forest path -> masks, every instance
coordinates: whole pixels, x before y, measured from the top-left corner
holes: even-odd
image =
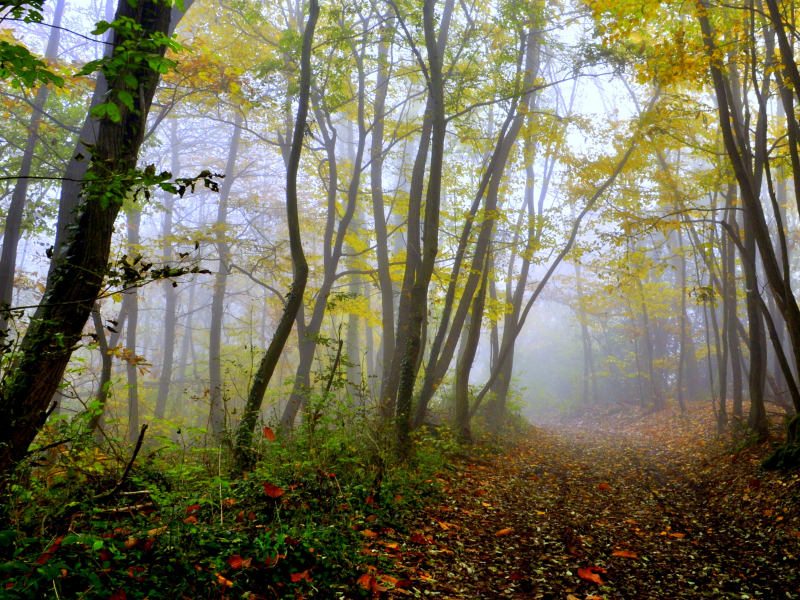
[[[631,599],[636,598],[799,598],[800,547],[800,479],[796,476],[756,475],[759,456],[743,453],[731,460],[714,441],[701,435],[704,425],[698,420],[665,422],[657,429],[602,426],[589,427],[579,422],[534,430],[514,451],[477,462],[457,463],[457,471],[441,477],[448,503],[429,509],[415,531],[429,542],[411,573],[426,582],[421,586],[449,598]]]

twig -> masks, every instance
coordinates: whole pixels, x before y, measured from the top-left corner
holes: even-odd
[[[109,491],[94,497],[93,500],[107,499],[115,495],[121,488],[125,481],[141,448],[144,436],[149,425],[143,424],[141,428],[134,451],[121,477],[113,489]]]
[[[45,446],[30,450],[25,455],[28,456],[54,448],[62,444],[72,441],[75,438],[67,438],[62,440],[45,445]]]

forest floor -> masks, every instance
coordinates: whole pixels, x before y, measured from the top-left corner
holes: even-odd
[[[383,534],[363,552],[390,552],[397,558],[395,575],[409,578],[388,594],[449,598],[524,598],[574,600],[665,598],[800,598],[800,474],[763,473],[758,466],[775,444],[738,451],[713,436],[713,418],[708,407],[694,407],[685,419],[667,411],[647,416],[634,409],[600,412],[591,410],[537,427],[512,451],[479,460],[469,459],[454,462],[452,471],[438,477],[444,491],[437,505],[425,508],[406,536]],[[383,592],[380,573],[371,581],[376,592]]]

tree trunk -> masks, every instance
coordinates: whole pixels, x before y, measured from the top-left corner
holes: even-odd
[[[250,467],[252,460],[250,453],[253,435],[265,393],[303,303],[303,297],[308,277],[308,266],[302,246],[297,195],[297,179],[307,121],[311,81],[311,61],[313,38],[319,12],[318,0],[310,0],[308,18],[303,33],[301,56],[298,106],[290,151],[287,156],[287,179],[286,190],[287,224],[294,275],[291,289],[282,315],[272,340],[260,363],[253,380],[246,404],[237,430],[235,452],[237,470],[241,471]]]
[[[138,321],[139,312],[138,307],[138,288],[135,287],[125,292],[128,300],[128,321],[126,329],[126,367],[128,402],[128,438],[130,443],[136,443],[139,433],[139,423],[140,419],[136,354]],[[128,260],[134,260],[139,257],[140,247],[141,212],[140,207],[134,206],[128,215],[127,250]]]
[[[243,117],[241,112],[237,110],[234,116],[234,127],[229,145],[224,181],[219,193],[219,202],[215,228],[216,232],[216,243],[219,259],[211,306],[211,320],[209,330],[209,378],[210,400],[209,425],[212,436],[219,438],[222,434],[225,425],[224,386],[222,375],[221,351],[226,289],[229,272],[230,252],[227,228],[228,200],[235,176],[235,168],[240,142]]]
[[[165,300],[164,331],[163,352],[162,365],[154,414],[155,420],[163,420],[165,416],[172,378],[176,332],[177,310],[177,291],[170,280],[165,280],[163,284]],[[171,241],[173,220],[174,198],[171,194],[164,198],[164,215],[162,227],[163,259],[165,266],[171,266],[173,249]],[[176,119],[172,119],[170,126],[172,161],[171,165],[173,177],[178,177],[180,170],[179,144]]]
[[[135,167],[144,134],[144,125],[160,75],[150,68],[148,61],[142,61],[128,71],[140,82],[139,93],[134,95],[134,111],[119,102],[120,119],[117,123],[104,118],[98,123],[94,153],[82,191],[80,209],[76,211],[74,228],[65,252],[60,254],[51,272],[50,285],[30,322],[16,359],[15,367],[0,385],[0,411],[4,416],[0,429],[0,474],[7,474],[25,454],[46,418],[48,405],[57,389],[73,350],[80,341],[83,328],[94,306],[107,270],[115,221],[128,188],[118,177]],[[120,2],[117,17],[126,17],[141,25],[146,34],[156,33],[167,34],[171,11],[168,5],[150,0],[141,0],[134,9],[128,2]],[[116,88],[126,84],[121,78],[111,84]],[[114,47],[122,43],[119,34],[114,34]]]
[[[468,327],[468,332],[464,341],[465,345],[464,351],[459,358],[456,371],[455,415],[456,437],[460,444],[471,444],[472,440],[470,425],[469,382],[472,367],[478,347],[479,342],[486,295],[490,261],[488,256],[484,265],[481,285],[474,299]]]
[[[396,429],[398,454],[402,459],[408,457],[411,451],[411,413],[417,364],[422,346],[422,331],[427,312],[428,289],[434,270],[438,247],[441,190],[445,139],[447,123],[445,119],[444,88],[441,59],[443,55],[438,46],[435,34],[435,0],[423,0],[423,25],[428,66],[428,89],[431,102],[431,153],[425,205],[422,255],[409,296],[410,304],[408,323],[408,335],[402,358],[396,404]]]
[[[31,121],[25,146],[23,152],[18,178],[15,183],[6,218],[0,260],[0,305],[11,305],[16,267],[17,249],[22,231],[22,222],[27,196],[28,185],[39,135],[39,130],[43,117],[43,110],[51,89],[44,84],[37,90],[32,109]],[[48,60],[54,60],[58,57],[61,31],[61,23],[64,11],[65,0],[57,0],[55,5],[52,25],[44,57]],[[8,325],[4,317],[0,316],[0,330],[5,331]]]

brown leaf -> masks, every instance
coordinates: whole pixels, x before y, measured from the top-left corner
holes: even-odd
[[[612,552],[612,556],[615,556],[631,558],[639,558],[637,554],[630,550],[624,549],[622,550],[615,550]]]
[[[604,573],[607,571],[601,567],[592,566],[585,568],[578,568],[578,576],[582,579],[596,583],[601,586],[603,582],[601,578],[597,573]]]
[[[671,538],[672,537],[679,539],[683,539],[684,538],[686,534],[682,533],[670,533],[668,534]]]
[[[512,528],[506,528],[498,531],[494,533],[494,535],[499,537],[508,535],[512,532]]]
[[[599,490],[610,491],[612,490],[612,487],[608,484],[604,482],[598,485],[598,488]]]
[[[271,428],[267,426],[266,425],[263,429],[263,433],[266,439],[270,441],[274,441],[275,439],[275,434]]]

